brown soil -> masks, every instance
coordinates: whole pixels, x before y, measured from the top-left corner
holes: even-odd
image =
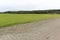
[[[51,20],[40,21],[36,22],[35,22],[24,24],[11,26],[10,27],[0,28],[0,40],[60,40],[60,18],[57,19]]]

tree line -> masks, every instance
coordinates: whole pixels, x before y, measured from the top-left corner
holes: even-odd
[[[32,11],[10,11],[2,12],[0,13],[7,14],[60,14],[60,10],[34,10]]]

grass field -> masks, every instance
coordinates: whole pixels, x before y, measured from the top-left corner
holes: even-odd
[[[60,15],[56,14],[0,14],[0,27],[3,27],[16,24],[20,24],[29,22],[36,21],[41,20],[39,21],[43,20],[55,18],[60,16]]]

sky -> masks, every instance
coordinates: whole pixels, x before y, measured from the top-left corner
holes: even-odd
[[[0,0],[0,11],[11,11],[24,10],[40,10],[53,9],[60,9],[60,0]]]

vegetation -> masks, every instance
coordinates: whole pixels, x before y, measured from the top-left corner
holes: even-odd
[[[10,11],[2,12],[0,13],[7,14],[60,14],[60,10],[56,9],[57,10],[39,10],[27,11]]]
[[[0,14],[0,27],[3,27],[16,24],[20,24],[29,22],[36,21],[41,20],[39,21],[43,20],[55,18],[60,16],[60,15],[56,14]]]

